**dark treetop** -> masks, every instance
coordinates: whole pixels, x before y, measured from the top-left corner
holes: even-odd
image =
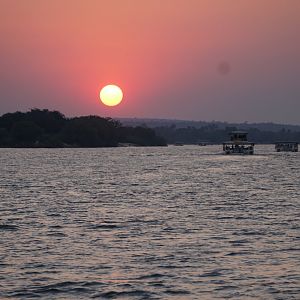
[[[153,129],[139,126],[135,127],[128,127],[122,126],[120,122],[109,118],[104,118],[97,116],[87,116],[71,118],[66,118],[62,113],[55,111],[33,109],[28,112],[19,112],[3,114],[0,118],[0,147],[112,147],[124,144],[131,144],[141,146],[162,146],[166,145],[165,140],[157,135]]]

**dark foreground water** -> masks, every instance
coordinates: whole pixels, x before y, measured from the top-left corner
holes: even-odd
[[[172,146],[165,148],[66,149],[0,149],[0,299],[89,299],[93,298],[106,299],[300,299],[300,153],[275,153],[273,146],[258,146],[254,156],[220,156],[220,146],[190,146],[176,147]]]

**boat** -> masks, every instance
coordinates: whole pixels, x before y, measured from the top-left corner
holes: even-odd
[[[275,150],[278,152],[298,152],[298,142],[284,141],[286,142],[279,142],[275,143]]]
[[[232,154],[249,155],[253,155],[254,153],[254,143],[248,141],[247,137],[248,133],[244,131],[234,131],[230,133],[230,141],[224,142],[223,145],[223,150],[224,154]]]

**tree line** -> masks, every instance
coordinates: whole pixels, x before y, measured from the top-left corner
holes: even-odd
[[[124,144],[131,144],[141,146],[166,146],[165,140],[157,135],[153,129],[139,126],[135,127],[124,126],[118,121],[108,118],[104,118],[97,116],[87,116],[68,118],[58,111],[50,111],[46,109],[33,109],[27,112],[6,113],[0,117],[0,147],[115,147]]]
[[[173,144],[177,143],[190,144],[209,143],[218,144],[223,142],[229,139],[230,132],[235,131],[240,129],[234,126],[230,126],[222,128],[215,124],[211,124],[197,128],[190,126],[177,128],[175,124],[173,124],[169,126],[163,126],[155,127],[154,129],[157,135],[161,136],[165,139],[168,144]],[[288,129],[283,128],[277,131],[268,131],[260,130],[256,128],[247,128],[248,136],[248,140],[255,143],[260,143],[264,144],[273,143],[280,141],[291,141],[300,142],[300,131],[293,131]]]
[[[124,126],[119,121],[109,118],[105,118],[97,116],[87,116],[68,118],[58,111],[50,111],[46,109],[33,109],[27,112],[6,113],[0,117],[0,147],[112,147],[129,144],[140,146],[164,146],[168,144],[182,143],[185,144],[212,143],[221,143],[227,140],[231,131],[240,130],[236,126],[221,127],[215,124],[209,124],[198,128],[191,126],[177,128],[175,124],[167,126],[158,126],[154,128],[149,128],[145,125],[135,126]],[[280,141],[300,141],[300,131],[295,131],[283,128],[277,131],[272,131],[262,130],[255,128],[247,128],[249,141],[256,143],[274,143]]]

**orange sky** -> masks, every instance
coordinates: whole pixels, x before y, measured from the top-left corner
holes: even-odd
[[[296,0],[147,0],[44,0],[0,0],[0,35],[1,39],[0,56],[0,114],[10,111],[25,110],[34,107],[60,110],[67,115],[97,114],[107,116],[169,118],[203,120],[250,121],[272,121],[299,124],[300,97],[300,1]],[[110,83],[118,84],[123,90],[125,96],[122,104],[114,108],[105,108],[99,101],[98,95],[100,87]],[[219,71],[218,67],[223,61],[228,68],[225,74]]]

